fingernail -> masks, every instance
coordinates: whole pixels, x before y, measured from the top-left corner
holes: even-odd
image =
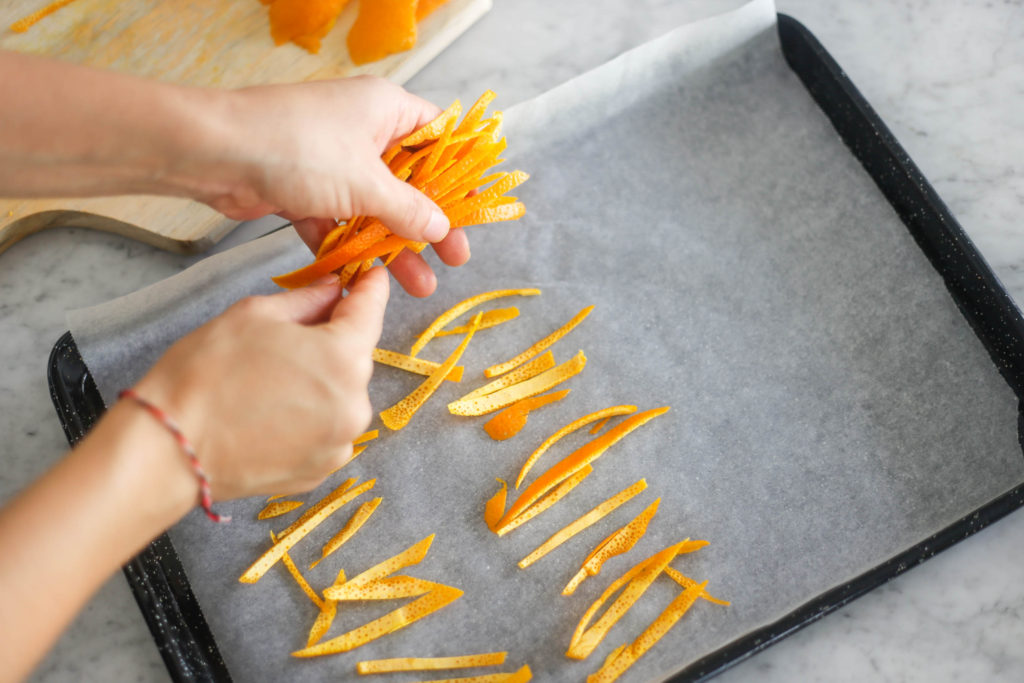
[[[448,234],[450,222],[443,212],[436,210],[432,212],[429,222],[423,233],[423,238],[432,243],[441,241]]]
[[[311,283],[310,286],[315,287],[324,286],[334,284],[334,285],[338,284],[339,280],[339,276],[333,273],[319,278]]]

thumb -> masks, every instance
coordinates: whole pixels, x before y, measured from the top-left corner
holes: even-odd
[[[329,275],[307,286],[263,297],[253,297],[261,302],[261,310],[273,318],[305,324],[314,324],[328,319],[333,309],[342,297],[342,289],[337,275]]]
[[[394,176],[382,162],[377,162],[374,173],[368,174],[366,186],[358,199],[357,213],[376,217],[395,234],[415,241],[436,243],[441,241],[448,233],[450,225],[447,216],[427,196],[417,189]]]

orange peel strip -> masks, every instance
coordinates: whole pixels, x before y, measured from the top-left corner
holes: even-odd
[[[574,536],[592,525],[647,488],[646,479],[641,479],[614,496],[604,501],[590,511],[558,531],[540,546],[518,563],[523,570]]]
[[[485,377],[490,378],[503,374],[521,365],[546,350],[552,345],[571,331],[591,313],[595,306],[591,305],[584,308],[580,311],[568,322],[515,357],[505,362],[491,366],[484,371]]]
[[[302,590],[319,609],[323,610],[325,605],[324,601],[312,588],[286,551],[282,556],[282,562]],[[271,537],[273,540],[274,536],[271,532]]]
[[[440,679],[434,679],[423,683],[525,683],[533,678],[529,665],[525,665],[515,672],[507,673],[496,673],[467,677]]]
[[[598,599],[594,601],[582,617],[573,634],[566,656],[573,659],[583,659],[590,655],[611,628],[635,603],[676,555],[679,544],[675,544],[664,549],[637,564],[613,582]],[[588,628],[589,623],[603,604],[624,586],[626,587],[619,596],[604,612],[594,625]]]
[[[339,574],[339,581],[324,591],[324,597],[328,599],[336,599],[336,596],[346,594],[342,589],[346,586],[353,586],[364,585],[384,578],[403,568],[419,563],[426,555],[434,538],[433,533],[400,553],[374,566],[349,580],[346,580],[343,572]]]
[[[548,351],[530,362],[476,389],[461,397],[458,401],[466,401],[491,394],[497,391],[532,378],[552,368],[556,365],[552,351]]]
[[[493,141],[494,135],[489,138],[485,136],[472,141],[474,147],[462,158],[421,189],[431,199],[444,195],[450,189],[461,182],[461,180],[479,170],[484,170],[501,162],[498,157],[507,148],[507,142],[503,139]]]
[[[378,438],[379,434],[379,430],[375,429],[367,431],[358,437],[353,441],[353,446],[357,446],[368,442]]]
[[[326,254],[322,258],[289,273],[271,278],[277,285],[286,289],[293,289],[307,285],[345,266],[352,259],[374,244],[385,239],[388,235],[388,229],[378,221],[372,220],[367,226],[348,241]]]
[[[480,319],[480,313],[474,317],[471,329],[459,345],[439,367],[434,371],[411,393],[394,405],[379,414],[385,426],[392,430],[399,430],[406,426],[416,412],[443,382],[459,360],[475,333]]]
[[[388,614],[340,636],[324,642],[292,653],[295,657],[311,657],[346,652],[404,627],[444,607],[462,596],[463,591],[447,585],[432,583],[430,592]]]
[[[482,314],[479,329],[484,329],[491,328],[514,319],[518,317],[520,313],[518,307],[507,307],[487,311]],[[455,327],[437,332],[434,336],[439,337],[467,333],[470,325],[461,325]]]
[[[563,498],[589,475],[594,469],[588,465],[562,482],[550,492],[514,519],[504,526],[496,526],[495,531],[500,537],[504,535],[532,519],[552,506]]]
[[[427,181],[438,174],[434,172],[438,167],[438,163],[444,151],[449,144],[457,123],[455,118],[452,118],[447,121],[444,129],[438,140],[429,146],[430,152],[424,160],[414,172],[411,181],[413,185],[418,187],[423,185]]]
[[[450,218],[456,222],[468,215],[491,206],[505,194],[529,179],[529,175],[520,170],[502,174],[499,179],[486,189],[460,203],[457,208],[453,209]]]
[[[492,439],[499,441],[508,439],[516,435],[527,424],[529,413],[544,406],[562,399],[570,393],[569,388],[558,391],[523,399],[516,402],[499,412],[485,423],[484,429]]]
[[[545,472],[527,487],[506,513],[499,525],[503,525],[519,514],[547,491],[586,465],[591,463],[599,457],[609,448],[634,430],[668,411],[669,406],[644,411],[631,416],[601,436],[597,437],[564,458]]]
[[[507,498],[507,483],[501,479],[496,479],[502,485],[498,492],[487,501],[484,512],[484,520],[487,526],[491,531],[495,531],[497,523],[503,515],[505,509]]]
[[[410,356],[393,351],[375,348],[372,354],[372,358],[376,362],[417,374],[429,376],[442,364]],[[462,366],[454,366],[445,379],[454,382],[460,382],[462,378],[464,369]]]
[[[408,355],[415,357],[434,336],[456,318],[479,305],[495,299],[513,296],[535,296],[541,293],[540,289],[526,288],[510,289],[496,290],[479,294],[462,301],[443,313],[430,324],[416,339]]]
[[[419,658],[408,657],[362,661],[357,663],[356,669],[359,674],[367,674],[401,672],[408,671],[428,671],[503,665],[507,656],[507,651],[445,657]]]
[[[661,499],[658,498],[632,520],[609,535],[585,558],[579,571],[573,577],[562,591],[562,595],[571,595],[586,578],[599,574],[603,565],[608,559],[627,552],[633,548],[646,531],[650,521],[656,513]]]
[[[359,486],[348,490],[332,499],[300,523],[298,519],[295,525],[278,537],[277,542],[261,556],[240,576],[239,581],[245,583],[256,583],[276,562],[313,529],[338,509],[373,486],[377,480],[370,480]]]
[[[288,501],[279,500],[267,504],[257,515],[257,520],[264,520],[284,515],[304,505],[303,501],[286,500]]]
[[[530,379],[486,395],[467,399],[460,399],[448,404],[449,412],[456,415],[469,416],[478,416],[499,410],[525,398],[539,394],[552,388],[581,372],[586,364],[586,357],[581,349],[573,358]]]
[[[338,601],[364,601],[397,599],[420,596],[430,591],[434,584],[425,580],[407,576],[392,576],[357,585],[342,584],[333,591],[334,599]]]
[[[450,119],[456,119],[462,114],[462,108],[460,100],[456,99],[452,104],[434,119],[409,135],[400,142],[401,146],[406,147],[415,146],[427,141],[438,139],[444,131],[447,124]]]
[[[58,0],[49,5],[20,19],[9,26],[10,30],[15,33],[24,33],[41,20],[75,1],[73,0]]]
[[[460,218],[450,222],[450,227],[455,228],[515,220],[525,215],[525,205],[517,200],[511,203],[483,208],[464,215]]]
[[[337,613],[337,601],[329,600],[324,603],[310,630],[307,640],[306,647],[311,647],[321,640],[330,628]]]
[[[353,514],[338,533],[325,543],[322,549],[321,557],[310,565],[311,570],[323,560],[338,549],[354,536],[374,512],[382,500],[381,496],[363,503]]]
[[[332,491],[309,508],[298,518],[282,531],[277,534],[279,539],[289,534],[316,514],[332,501],[346,492],[358,481],[354,478],[349,478],[344,481]]]
[[[268,496],[267,502],[271,502],[284,497],[289,494],[277,494],[269,497]]]
[[[708,581],[705,581],[680,593],[644,631],[628,646],[616,651],[616,656],[608,658],[600,670],[587,678],[587,683],[610,683],[614,681],[664,636],[685,614],[703,592]]]
[[[684,588],[690,588],[698,585],[696,581],[682,574],[670,566],[665,568],[665,573],[671,578]],[[730,601],[723,600],[713,597],[705,591],[701,594],[701,598],[718,605],[725,606],[731,605]]]
[[[319,245],[315,255],[317,259],[322,258],[322,256],[333,249],[348,236],[350,228],[354,228],[354,221],[349,221],[336,226],[326,234]]]
[[[594,435],[601,431],[608,423],[611,418],[610,416],[602,419],[589,430],[590,435]]]

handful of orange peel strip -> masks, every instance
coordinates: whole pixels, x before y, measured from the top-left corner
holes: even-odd
[[[395,175],[420,190],[446,214],[452,228],[517,219],[525,213],[525,206],[514,197],[504,196],[530,176],[520,170],[487,174],[491,168],[502,161],[499,156],[507,146],[501,134],[502,115],[499,111],[484,119],[484,112],[496,95],[488,89],[458,122],[462,109],[458,100],[436,118],[401,141],[381,157]],[[289,289],[305,286],[330,273],[338,273],[343,286],[348,286],[380,257],[387,266],[404,250],[422,251],[427,245],[395,235],[377,219],[369,216],[355,216],[324,236],[312,264],[272,279],[280,286]]]

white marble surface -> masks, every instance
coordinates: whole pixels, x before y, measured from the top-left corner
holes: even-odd
[[[805,23],[843,67],[923,170],[1019,303],[1024,301],[1024,31],[1024,1],[864,0],[836,4],[810,0],[777,0],[780,9]],[[722,681],[863,680],[1024,680],[1024,513],[1018,512],[722,675]],[[186,267],[193,259],[167,254],[116,237],[79,230],[60,230],[31,237],[0,256],[0,502],[61,457],[66,444],[52,409],[44,380],[49,348],[64,330],[63,311],[123,294]],[[493,11],[409,84],[411,89],[444,104],[454,96],[471,98],[488,86],[498,91],[502,107],[535,94],[722,3],[704,0],[668,1],[497,0]],[[32,677],[40,681],[167,681],[167,675],[124,580],[118,574],[103,588]],[[248,227],[227,239],[230,245],[259,230]]]

